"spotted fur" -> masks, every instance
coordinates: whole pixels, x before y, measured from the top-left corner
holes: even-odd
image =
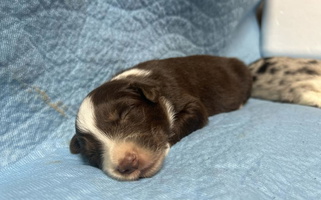
[[[249,67],[253,76],[252,97],[276,101],[287,102],[317,107],[321,108],[321,61],[313,59],[294,58],[286,57],[271,57],[261,59],[251,64]]]

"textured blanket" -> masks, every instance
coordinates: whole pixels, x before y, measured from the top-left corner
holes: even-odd
[[[163,169],[154,177],[132,182],[119,182],[108,177],[100,170],[84,163],[79,155],[71,155],[68,148],[70,139],[74,132],[74,121],[79,104],[87,93],[108,79],[117,72],[145,60],[196,54],[207,54],[237,57],[248,63],[260,57],[259,46],[259,31],[255,18],[255,9],[260,0],[159,0],[155,1],[135,0],[68,0],[64,1],[36,0],[20,1],[2,0],[0,4],[0,77],[1,90],[0,95],[0,199],[201,199],[321,199],[321,133],[321,111],[315,108],[275,103],[251,99],[242,110],[211,117],[208,126],[190,135],[174,146],[166,160]]]

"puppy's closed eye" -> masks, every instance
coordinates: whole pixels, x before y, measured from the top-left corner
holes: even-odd
[[[121,120],[125,120],[128,115],[135,107],[135,105],[131,105],[127,106],[123,108],[119,111],[119,116]]]
[[[126,120],[126,118],[131,111],[135,106],[136,105],[117,105],[116,107],[119,109],[115,110],[114,110],[108,113],[107,116],[108,116],[107,119],[108,122],[120,122]]]

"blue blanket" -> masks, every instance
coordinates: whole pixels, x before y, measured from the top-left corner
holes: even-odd
[[[207,54],[237,57],[248,63],[260,57],[259,29],[255,19],[255,9],[260,0],[160,0],[156,1],[134,0],[123,1],[111,0],[76,0],[64,1],[36,0],[22,1],[2,0],[0,4],[0,105],[1,109],[0,132],[0,199],[187,199],[321,199],[321,133],[321,110],[314,108],[269,102],[252,99],[240,110],[211,117],[208,126],[191,134],[173,147],[166,160],[163,169],[154,177],[132,182],[119,182],[108,177],[100,170],[84,163],[79,155],[71,155],[68,148],[70,139],[74,132],[74,120],[79,105],[87,93],[108,79],[117,72],[145,60],[196,54]]]

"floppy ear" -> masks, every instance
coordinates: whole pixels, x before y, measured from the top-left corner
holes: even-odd
[[[159,88],[157,86],[149,85],[151,84],[139,83],[134,83],[133,86],[135,88],[142,93],[143,96],[148,100],[154,103],[158,102],[159,96]]]
[[[74,154],[79,154],[80,152],[81,147],[79,142],[77,134],[75,134],[71,140],[70,145],[70,152]]]

